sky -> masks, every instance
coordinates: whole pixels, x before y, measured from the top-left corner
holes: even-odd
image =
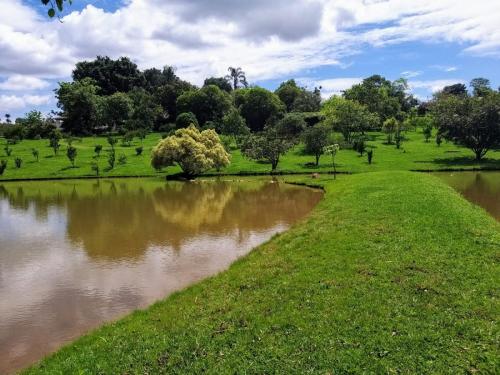
[[[500,86],[500,0],[191,0],[74,0],[57,19],[49,19],[39,0],[0,0],[0,121],[8,112],[14,119],[35,108],[46,114],[57,107],[53,91],[60,81],[70,81],[75,62],[94,59],[98,54],[113,57],[128,56],[142,69],[175,65],[179,77],[198,85],[208,76],[224,76],[229,66],[242,67],[250,83],[274,90],[284,80],[294,78],[301,84],[310,88],[321,86],[323,98],[336,94],[374,73],[393,80],[403,77],[408,80],[412,93],[422,100],[432,97],[433,93],[452,83],[467,83],[474,77],[490,78],[493,88]]]

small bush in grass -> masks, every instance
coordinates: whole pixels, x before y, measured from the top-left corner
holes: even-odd
[[[7,144],[10,145],[14,145],[20,142],[20,138],[16,136],[15,137],[7,139]]]
[[[19,168],[17,169],[21,168],[22,164],[22,162],[23,162],[21,158],[17,157],[16,159],[15,157],[15,164],[16,168]]]
[[[57,155],[60,147],[60,143],[58,138],[51,138],[50,141],[50,147],[53,149],[54,155]]]
[[[100,170],[99,166],[97,162],[93,162],[92,164],[91,162],[91,170],[97,175],[95,176],[99,176]]]
[[[130,147],[131,143],[132,142],[134,137],[134,133],[130,132],[128,132],[123,136],[122,141],[122,146]]]
[[[426,143],[428,143],[430,138],[431,138],[432,134],[432,125],[426,125],[423,129],[423,133],[425,140]]]
[[[437,134],[436,139],[436,143],[439,148],[442,142],[442,136],[439,134]]]
[[[75,165],[75,160],[77,156],[77,150],[75,147],[71,146],[70,145],[67,149],[67,153],[66,154],[71,163],[74,168]]]
[[[358,137],[360,138],[355,139],[353,143],[353,149],[359,153],[361,157],[362,156],[366,150],[366,146],[365,139],[362,137]]]
[[[107,139],[108,144],[110,145],[112,150],[114,150],[114,146],[116,145],[117,141],[117,139],[111,136],[110,135]]]
[[[39,151],[37,149],[33,148],[32,150],[32,154],[36,161],[37,163],[39,160]]]
[[[110,170],[114,168],[116,159],[116,157],[114,149],[112,149],[109,153],[108,158],[108,162],[109,168]]]
[[[369,164],[373,163],[372,162],[373,156],[373,150],[371,149],[367,151],[367,159]]]
[[[122,165],[126,164],[127,160],[127,157],[123,154],[119,156],[118,161],[119,164]]]
[[[3,175],[3,174],[7,167],[7,160],[1,160],[0,163],[0,176]]]
[[[12,154],[12,150],[9,146],[8,143],[4,148],[4,149],[6,156],[10,156]]]
[[[99,144],[94,147],[94,152],[96,155],[96,157],[100,157],[100,153],[101,153],[103,147],[101,147],[103,146]]]
[[[140,156],[141,155],[143,151],[143,147],[141,146],[135,148],[136,154],[136,156]]]

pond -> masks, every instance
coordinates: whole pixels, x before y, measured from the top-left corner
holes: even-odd
[[[11,372],[28,365],[87,331],[136,309],[143,308],[173,292],[225,269],[234,261],[277,233],[285,230],[309,213],[322,197],[321,191],[264,180],[251,179],[235,182],[224,181],[172,182],[144,179],[106,179],[0,183],[0,373]]]
[[[500,222],[500,171],[483,171],[481,172],[445,172],[433,173],[462,194],[468,200],[482,207]]]

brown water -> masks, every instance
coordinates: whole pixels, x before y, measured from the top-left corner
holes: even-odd
[[[304,217],[321,200],[322,194],[316,190],[261,180],[251,180],[236,182],[211,181],[186,183],[141,179],[111,180],[100,180],[0,183],[0,373],[8,373],[28,365],[92,328],[149,304],[197,281],[223,270],[254,247]]]
[[[484,171],[482,172],[440,172],[435,174],[462,194],[468,200],[482,207],[500,222],[500,172],[496,171]]]

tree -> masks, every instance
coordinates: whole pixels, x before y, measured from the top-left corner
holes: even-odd
[[[431,124],[427,124],[423,127],[422,132],[423,133],[425,140],[425,142],[428,143],[432,135],[432,128],[433,128]]]
[[[117,92],[128,92],[137,87],[145,87],[145,80],[143,75],[139,70],[136,64],[131,61],[128,57],[124,57],[114,60],[106,56],[97,56],[96,60],[78,62],[72,74],[73,80],[78,81],[87,78],[91,78],[100,89],[101,95],[111,95]]]
[[[215,123],[220,123],[225,114],[230,110],[232,104],[230,95],[218,87],[213,85],[209,85],[195,91],[189,91],[182,94],[177,100],[177,108],[178,112],[190,112],[194,113],[199,122],[200,126],[204,126],[207,121],[211,121]]]
[[[250,135],[244,139],[241,146],[241,150],[244,156],[250,159],[258,161],[264,161],[271,164],[271,169],[273,173],[276,170],[281,156],[285,154],[293,145],[288,139],[280,135],[275,127],[268,127],[262,132]]]
[[[392,145],[393,141],[393,135],[396,130],[398,126],[398,121],[394,118],[390,118],[386,120],[385,120],[383,124],[383,132],[387,134],[387,143]]]
[[[11,117],[12,116],[8,113],[6,113],[5,116],[5,120],[7,124],[10,124],[12,122]]]
[[[493,92],[484,97],[478,97],[446,95],[436,95],[433,102],[432,109],[432,113],[440,135],[447,139],[471,149],[474,153],[477,161],[481,160],[489,150],[500,148],[500,93]]]
[[[171,166],[178,164],[186,175],[190,176],[195,176],[213,168],[220,169],[230,164],[230,156],[225,150],[217,133],[213,130],[205,130],[200,132],[193,124],[187,128],[176,130],[175,134],[162,140],[153,148],[152,155],[152,166],[156,169]]]
[[[233,108],[224,116],[221,124],[220,133],[224,135],[235,136],[242,136],[250,134],[250,129],[247,127],[245,119],[241,116],[239,112],[236,108]]]
[[[303,89],[299,95],[295,100],[292,107],[292,111],[297,112],[316,112],[320,111],[321,107],[321,93],[319,88],[316,88],[312,91],[308,91],[310,90]]]
[[[75,165],[75,161],[77,154],[77,150],[76,148],[72,146],[68,146],[66,156],[67,154],[67,157],[70,161],[73,168]]]
[[[340,146],[338,144],[334,144],[325,147],[325,154],[330,155],[332,159],[332,164],[333,168],[334,180],[336,177],[336,170],[335,157],[339,150],[340,150]]]
[[[54,155],[57,155],[60,147],[60,140],[62,139],[62,135],[60,131],[57,129],[56,129],[52,131],[49,137],[49,144],[52,149],[53,149]]]
[[[165,66],[162,70],[155,68],[147,69],[142,73],[145,81],[143,86],[147,91],[152,92],[156,89],[160,87],[165,85],[174,84],[180,81],[179,77],[175,74],[175,68],[171,66]]]
[[[156,123],[161,119],[164,113],[162,107],[156,103],[152,95],[142,88],[136,88],[127,93],[131,101],[133,109],[129,119],[126,123],[126,128],[129,130],[136,130],[143,129],[150,130],[154,128]]]
[[[133,111],[133,100],[126,94],[121,92],[117,92],[109,96],[103,98],[100,103],[100,118],[102,126],[106,126],[108,131],[122,130],[127,122],[130,118]]]
[[[275,93],[285,105],[288,112],[291,112],[293,108],[295,102],[301,93],[301,88],[298,87],[295,81],[292,79],[285,82],[281,83],[277,90],[276,88]]]
[[[315,125],[317,126],[310,127],[305,130],[303,134],[304,146],[304,150],[306,154],[315,155],[315,165],[318,166],[319,164],[320,157],[324,152],[325,148],[328,144],[329,129],[323,125]]]
[[[279,134],[293,142],[298,143],[301,135],[307,125],[304,119],[304,116],[300,113],[287,113],[284,117],[278,120],[276,124],[277,130]]]
[[[240,84],[244,87],[246,88],[248,85],[246,78],[245,72],[239,67],[238,68],[230,67],[228,69],[229,73],[225,78],[228,80],[232,82],[232,86],[234,90],[238,89]]]
[[[220,89],[229,93],[232,92],[233,89],[231,84],[226,77],[211,77],[206,79],[205,78],[204,85],[202,86],[206,86],[213,85],[219,87]]]
[[[443,87],[442,93],[446,95],[464,96],[467,95],[467,89],[465,85],[461,83],[451,85]]]
[[[488,95],[492,90],[491,87],[490,82],[488,79],[484,78],[475,78],[471,80],[470,85],[473,90],[473,95],[476,96],[480,97]]]
[[[241,116],[245,119],[246,123],[250,130],[255,132],[262,131],[271,118],[278,118],[282,116],[285,111],[285,106],[281,101],[277,95],[263,88],[257,87],[250,88],[237,90],[234,95],[235,105],[240,110]]]
[[[179,114],[176,119],[176,127],[177,129],[186,128],[190,126],[190,125],[194,125],[197,127],[199,126],[198,121],[195,115],[191,112],[186,112]]]
[[[177,109],[177,100],[179,96],[186,92],[196,90],[196,87],[187,82],[179,79],[171,83],[166,84],[157,88],[153,92],[154,100],[162,107],[164,114],[164,120],[174,121],[177,117],[179,113]]]
[[[62,127],[66,132],[77,135],[88,135],[94,133],[98,126],[98,114],[100,97],[97,95],[99,88],[91,78],[86,78],[82,80],[69,83],[65,82],[59,83],[59,87],[56,91],[56,96],[58,100],[58,107],[62,109],[62,114],[63,120]]]
[[[325,122],[331,126],[335,130],[342,134],[346,143],[352,143],[354,136],[359,134],[373,127],[378,121],[378,117],[374,114],[369,112],[367,107],[355,101],[346,99],[339,97],[332,97],[323,104],[322,112],[325,116]]]

